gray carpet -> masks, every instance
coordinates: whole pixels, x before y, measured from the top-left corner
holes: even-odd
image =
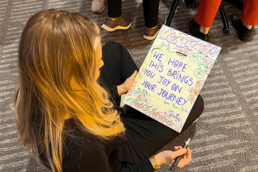
[[[258,69],[258,26],[254,31],[253,38],[249,43],[244,43],[238,40],[235,30],[231,26],[230,35],[225,36],[222,32],[222,22],[218,13],[210,31],[210,38],[212,43],[222,47],[222,50],[201,92],[205,102],[205,110],[197,124],[195,137],[191,143],[193,158],[192,162],[184,168],[176,171],[208,172],[258,172],[258,151],[256,145],[258,141]],[[28,18],[34,13],[43,9],[55,8],[83,13],[91,17],[101,26],[107,14],[107,10],[99,15],[90,12],[91,0],[46,0],[42,1],[34,0],[1,0],[0,3],[0,171],[6,172],[27,171],[48,171],[43,167],[38,165],[32,157],[30,151],[21,147],[18,141],[18,136],[14,119],[14,114],[11,109],[13,96],[13,91],[18,80],[17,69],[17,48],[21,32]],[[144,31],[144,22],[142,8],[139,0],[124,0],[123,9],[123,13],[132,17],[133,21],[132,28],[127,31],[119,31],[112,33],[108,33],[102,30],[102,42],[113,41],[119,42],[126,46],[130,52],[138,66],[141,65],[152,43],[143,39],[142,35]],[[195,14],[196,10],[187,9],[184,4],[180,1],[179,7],[175,15],[171,26],[176,29],[188,33],[188,23]],[[160,17],[164,19],[168,14],[170,1],[166,1],[160,4]],[[228,17],[233,13],[242,13],[230,4],[225,4],[225,6]],[[168,171],[168,166],[164,165],[158,172]],[[170,142],[167,148],[171,147],[175,144],[180,144],[180,142]],[[191,131],[195,131],[195,125]],[[182,141],[185,138],[178,138]]]

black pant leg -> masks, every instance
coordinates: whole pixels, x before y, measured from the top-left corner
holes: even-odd
[[[112,18],[116,18],[120,16],[121,16],[121,10],[122,4],[122,0],[109,0],[107,1],[108,5],[108,16]]]
[[[143,7],[145,23],[145,26],[149,28],[156,26],[158,22],[159,5],[160,0],[143,0]]]
[[[122,115],[122,121],[124,122],[128,139],[139,159],[141,159],[147,156],[151,156],[157,151],[181,134],[177,132],[157,121],[143,114],[132,108],[130,108],[127,115]],[[201,96],[198,97],[191,111],[181,132],[182,133],[201,115],[204,109],[204,102]],[[129,115],[132,113],[134,115]]]
[[[138,67],[137,67],[128,51],[121,44],[114,42],[109,42],[103,46],[103,51],[102,49],[103,54],[102,59],[104,63],[104,65],[100,70],[100,74],[99,81],[101,85],[105,87],[110,91],[111,95],[111,97],[118,106],[120,103],[120,96],[116,95],[115,94],[112,90],[116,90],[117,86],[123,84],[126,79],[132,75],[135,70],[138,70]]]
[[[109,42],[103,46],[103,55],[102,59],[104,63],[104,65],[101,69],[101,76],[100,76],[109,87],[115,85],[119,85],[123,83],[126,79],[132,75],[135,70],[139,70],[126,48],[122,45],[116,42]]]
[[[183,131],[187,128],[198,118],[199,118],[202,113],[204,109],[204,102],[203,98],[199,95],[196,100],[192,108],[188,117],[182,130]]]

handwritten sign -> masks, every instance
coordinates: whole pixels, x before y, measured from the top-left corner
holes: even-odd
[[[221,49],[221,48],[217,46],[201,40],[176,30],[163,25],[159,33],[147,55],[137,75],[134,83],[124,99],[124,103],[136,109],[160,122],[178,132],[181,132],[185,122],[204,83]]]

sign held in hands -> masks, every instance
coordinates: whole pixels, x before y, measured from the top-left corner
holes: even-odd
[[[124,103],[132,107],[158,121],[178,132],[181,132],[185,122],[206,79],[221,49],[220,47],[201,40],[171,28],[163,25],[158,35],[148,53],[136,77],[133,85],[124,99]]]

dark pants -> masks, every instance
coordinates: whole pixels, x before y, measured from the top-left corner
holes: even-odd
[[[156,26],[158,22],[158,20],[159,4],[160,0],[143,0],[143,7],[145,23],[145,26],[149,28]],[[108,16],[113,18],[117,18],[117,17],[121,16],[121,14],[122,0],[108,0]]]
[[[180,134],[177,132],[158,122],[136,110],[130,107],[129,110],[122,114],[121,117],[126,129],[126,133],[129,141],[132,146],[132,149],[136,152],[133,156],[136,162],[147,156],[150,157],[157,151],[167,144]],[[109,87],[122,84],[134,71],[138,69],[129,53],[120,43],[110,42],[103,46],[103,57],[104,65],[101,70],[101,78],[106,84]],[[182,132],[188,127],[200,116],[204,109],[204,102],[201,96],[198,97],[189,115],[183,128]]]

